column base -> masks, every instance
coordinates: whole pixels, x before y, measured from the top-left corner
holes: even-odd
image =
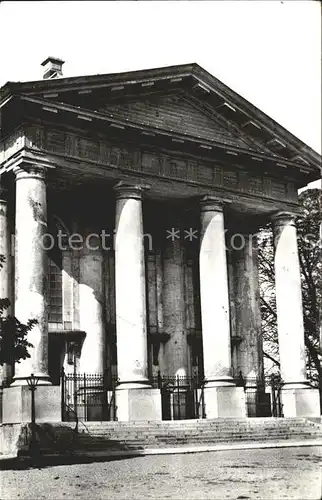
[[[11,386],[11,387],[3,389],[3,397],[2,401],[3,409],[2,413],[3,423],[26,423],[31,421],[31,392],[28,386]],[[41,422],[57,422],[61,421],[61,391],[60,386],[51,386],[37,386],[35,393],[35,413],[36,423]]]
[[[120,421],[145,421],[149,420],[154,421],[158,421],[162,419],[161,394],[159,389],[145,388],[134,388],[132,389],[120,388],[116,390],[117,420]]]
[[[311,387],[299,387],[289,386],[285,385],[281,390],[281,394],[282,408],[284,417],[320,417],[320,405],[319,390]]]
[[[206,379],[205,382],[206,386],[210,388],[221,387],[235,387],[236,385],[232,377],[228,377],[224,378],[220,378],[214,379],[216,378]]]
[[[204,388],[204,395],[206,418],[233,417],[246,417],[246,406],[244,389],[241,387],[232,386],[212,387],[208,387],[207,384]]]
[[[120,381],[118,384],[118,388],[119,390],[130,389],[142,389],[151,388],[151,384],[149,380],[147,379],[143,380],[142,380],[134,382],[126,382]]]
[[[39,379],[37,385],[37,386],[52,385],[48,374],[40,373],[34,373],[34,376]],[[11,387],[26,386],[28,386],[27,378],[31,375],[27,375],[26,377],[14,377]]]

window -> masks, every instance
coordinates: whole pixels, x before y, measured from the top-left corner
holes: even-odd
[[[62,269],[61,262],[54,261],[49,254],[48,267],[48,284],[49,288],[48,295],[48,321],[51,323],[63,323],[63,305],[62,282]]]
[[[58,245],[58,240],[57,236],[58,232],[58,226],[57,221],[52,219],[49,224],[49,230],[54,238],[55,246],[50,250],[48,250],[48,323],[63,323],[63,294],[62,271],[62,252]]]

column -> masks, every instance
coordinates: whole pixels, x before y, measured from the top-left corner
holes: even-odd
[[[223,416],[244,416],[245,412],[244,394],[234,385],[231,373],[231,351],[228,284],[226,251],[223,206],[218,200],[208,197],[204,197],[201,202],[201,236],[199,262],[200,270],[200,293],[204,365],[206,414],[208,418]]]
[[[282,400],[284,416],[319,416],[319,398],[318,391],[310,388],[307,381],[306,374],[305,342],[304,335],[303,313],[301,289],[301,278],[295,221],[294,215],[286,212],[280,212],[272,217],[274,235],[275,257],[275,276],[276,298],[278,333],[281,373],[284,384],[282,392]]]
[[[80,373],[103,375],[105,368],[105,351],[106,347],[105,336],[105,330],[103,308],[104,301],[103,284],[103,274],[104,270],[103,263],[103,256],[101,250],[92,250],[89,248],[84,248],[80,257],[79,305],[80,327],[86,334],[81,350],[80,363]]]
[[[80,329],[85,332],[85,337],[82,344],[79,365],[79,370],[81,374],[86,374],[90,381],[85,389],[80,386],[80,396],[85,400],[87,405],[84,411],[88,420],[95,421],[101,421],[105,419],[104,408],[104,403],[106,396],[104,385],[104,374],[106,366],[106,336],[104,316],[104,294],[103,279],[104,273],[103,256],[102,251],[99,247],[98,240],[94,234],[88,233],[85,239],[84,246],[81,252],[79,264],[79,313]]]
[[[25,324],[31,319],[36,319],[38,322],[27,335],[27,341],[33,345],[29,350],[30,357],[15,364],[15,371],[14,382],[10,387],[3,390],[3,423],[18,423],[30,421],[30,391],[25,378],[33,374],[40,379],[35,394],[35,411],[37,422],[58,422],[61,417],[61,406],[60,387],[51,385],[48,374],[48,335],[46,301],[47,275],[47,258],[45,249],[50,241],[46,238],[47,230],[47,208],[45,174],[45,168],[37,165],[22,165],[13,170],[16,175],[16,215],[15,222],[16,226],[15,243],[15,315],[18,320]]]
[[[167,368],[165,375],[172,376],[186,377],[189,375],[188,370],[188,350],[186,320],[185,274],[184,257],[184,249],[183,244],[180,239],[176,238],[172,241],[168,238],[165,243],[163,266],[163,290],[164,332],[169,335],[169,339],[166,344],[164,349],[165,353],[165,360]]]
[[[161,419],[161,400],[159,391],[151,389],[148,377],[147,353],[146,288],[143,231],[142,202],[142,187],[128,185],[121,183],[116,186],[116,223],[115,246],[116,325],[117,337],[117,351],[119,387],[117,393],[118,420],[138,420]]]
[[[29,319],[35,319],[39,322],[29,332],[27,340],[34,346],[28,350],[31,357],[15,364],[15,385],[25,384],[25,378],[32,373],[40,379],[40,384],[49,384],[48,367],[48,335],[46,301],[47,269],[46,240],[45,235],[47,231],[47,208],[45,174],[45,169],[37,166],[27,166],[23,168],[18,167],[15,169],[16,179],[16,223],[15,246],[15,316],[23,323],[27,323]]]
[[[234,260],[235,288],[235,332],[240,341],[237,347],[237,356],[236,375],[242,373],[246,386],[246,392],[248,416],[266,416],[268,405],[264,408],[265,404],[264,385],[263,352],[261,329],[260,294],[259,284],[258,265],[257,234],[238,234],[239,237],[235,239]]]
[[[11,269],[10,240],[10,236],[8,216],[7,197],[7,191],[0,184],[0,256],[4,256],[4,260],[0,266],[0,299],[11,299],[10,274]],[[8,362],[0,366],[0,384],[7,384],[12,374],[12,365]],[[5,317],[8,313],[9,309],[4,309],[1,316]]]

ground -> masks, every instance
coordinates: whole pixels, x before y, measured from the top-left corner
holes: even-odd
[[[90,499],[180,499],[261,499],[321,500],[322,486],[322,449],[317,447],[290,448],[212,452],[205,453],[150,456],[68,465],[53,465],[40,468],[11,469],[7,468],[1,471],[0,494],[1,499],[65,499],[69,498]]]

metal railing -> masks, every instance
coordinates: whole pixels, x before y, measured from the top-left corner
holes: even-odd
[[[113,378],[108,372],[101,374],[67,373],[62,369],[61,376],[61,401],[62,421],[88,421],[117,420],[117,412],[115,396],[115,390],[117,383],[117,379]]]
[[[177,376],[162,376],[159,371],[157,376],[152,378],[151,382],[153,387],[159,388],[161,392],[162,410],[162,420],[175,420],[190,419],[205,418],[204,386],[203,381],[197,377]]]
[[[119,380],[107,371],[103,374],[66,373],[62,369],[61,378],[61,397],[62,421],[75,421],[77,426],[79,421],[100,421],[117,420],[116,389]],[[204,392],[204,380],[196,376],[165,376],[160,373],[150,379],[152,387],[160,389],[162,406],[162,420],[176,420],[206,418],[206,412]],[[232,378],[236,385],[244,389],[248,417],[283,417],[283,407],[280,394],[282,385],[282,381],[277,377],[271,377],[265,381],[254,378],[244,378],[241,373],[238,377]]]
[[[233,378],[236,386],[243,387],[245,394],[247,414],[248,417],[283,417],[283,407],[281,399],[281,392],[282,382],[279,376],[271,376],[267,377],[263,380],[256,378],[244,378],[241,372],[240,372],[238,377]]]

